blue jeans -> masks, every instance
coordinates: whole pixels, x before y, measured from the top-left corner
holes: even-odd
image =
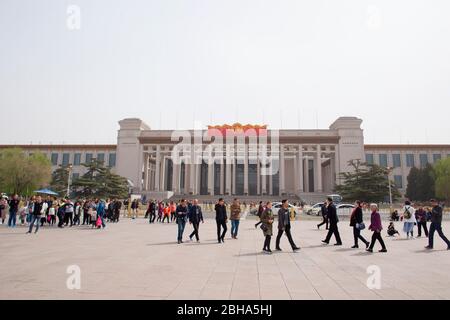
[[[36,222],[36,228],[35,232],[37,233],[39,229],[40,225],[40,221],[41,217],[39,214],[39,216],[33,215],[32,218],[29,228],[28,232],[32,233],[33,226]]]
[[[177,221],[178,229],[178,236],[177,240],[180,241],[182,241],[182,239],[186,223],[186,220],[182,219],[178,219]]]
[[[432,248],[433,248],[434,236],[435,231],[437,231],[442,240],[446,243],[449,248],[450,248],[450,242],[445,236],[443,233],[441,223],[436,223],[432,222],[430,226],[429,235],[429,247]]]
[[[15,227],[16,223],[16,221],[17,211],[10,211],[8,223],[9,228],[10,227]]]
[[[231,220],[231,235],[235,237],[237,237],[239,226],[240,220]]]

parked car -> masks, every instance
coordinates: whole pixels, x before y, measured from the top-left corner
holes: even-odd
[[[321,210],[324,204],[322,201],[321,203],[317,203],[312,206],[308,209],[306,210],[306,214],[309,215],[314,215],[318,216],[321,215]]]
[[[273,202],[272,205],[272,211],[275,216],[279,215],[278,214],[279,209],[282,207],[282,203],[280,202]],[[299,211],[299,208],[291,204],[289,204],[289,209],[293,208],[295,211],[295,215],[298,215]]]

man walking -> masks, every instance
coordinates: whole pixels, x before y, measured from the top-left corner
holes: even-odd
[[[265,209],[263,205],[263,201],[260,201],[259,204],[258,208],[257,215],[260,220],[260,221],[255,224],[255,229],[262,223],[261,218],[261,216]]]
[[[218,202],[215,206],[216,217],[217,231],[218,243],[224,243],[224,238],[226,234],[227,230],[227,220],[228,220],[226,208],[223,198],[219,198]],[[223,229],[222,233],[221,234],[221,229]]]
[[[182,199],[176,210],[176,222],[178,226],[178,235],[177,240],[179,245],[180,244],[184,242],[182,240],[186,222],[188,212],[187,203],[185,199]]]
[[[16,218],[18,210],[19,204],[19,198],[17,194],[15,194],[11,200],[10,199],[8,203],[9,207],[9,212],[8,227],[10,227],[14,228],[16,225]]]
[[[336,241],[335,246],[340,246],[343,244],[342,243],[338,229],[338,225],[339,219],[338,219],[336,207],[334,206],[332,198],[328,197],[326,202],[326,206],[327,216],[328,217],[330,226],[329,227],[329,231],[327,235],[325,240],[321,241],[324,243],[328,245],[332,235],[334,234]]]
[[[191,241],[194,236],[196,237],[196,241],[198,242],[200,241],[199,236],[199,228],[200,220],[203,224],[204,223],[202,211],[201,207],[198,204],[198,200],[194,199],[193,203],[189,210],[189,223],[193,225],[194,230],[190,235],[189,237]]]
[[[35,201],[34,206],[32,220],[29,227],[27,234],[31,234],[31,233],[33,229],[33,225],[36,224],[35,234],[36,233],[37,233],[39,229],[41,216],[43,212],[47,210],[47,208],[44,208],[41,196],[38,196]]]
[[[424,247],[427,249],[433,249],[434,241],[434,235],[435,231],[437,231],[442,240],[447,244],[447,250],[450,250],[450,242],[443,233],[442,228],[442,212],[443,212],[442,208],[435,199],[431,199],[430,201],[432,206],[431,215],[431,223],[429,233],[429,242],[428,246]]]
[[[278,234],[276,240],[276,250],[279,251],[283,251],[280,247],[280,241],[283,234],[284,233],[286,233],[286,235],[291,246],[294,252],[300,249],[301,248],[297,247],[292,238],[291,231],[291,225],[290,220],[289,209],[288,211],[289,205],[288,200],[282,200],[282,207],[279,209],[278,214]]]

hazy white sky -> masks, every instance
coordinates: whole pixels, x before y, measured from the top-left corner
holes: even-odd
[[[388,0],[384,1],[346,0],[112,0],[0,0],[0,143],[115,143],[119,120],[126,117],[140,117],[154,129],[192,128],[195,119],[203,124],[243,123],[268,124],[270,128],[326,128],[340,115],[362,117],[366,143],[449,143],[450,85],[450,0]],[[80,8],[80,30],[71,30],[66,23],[74,21],[66,9],[72,4]]]

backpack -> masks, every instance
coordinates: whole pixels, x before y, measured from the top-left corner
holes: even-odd
[[[410,219],[411,217],[411,212],[409,210],[410,207],[406,208],[405,207],[404,218],[406,219]]]

